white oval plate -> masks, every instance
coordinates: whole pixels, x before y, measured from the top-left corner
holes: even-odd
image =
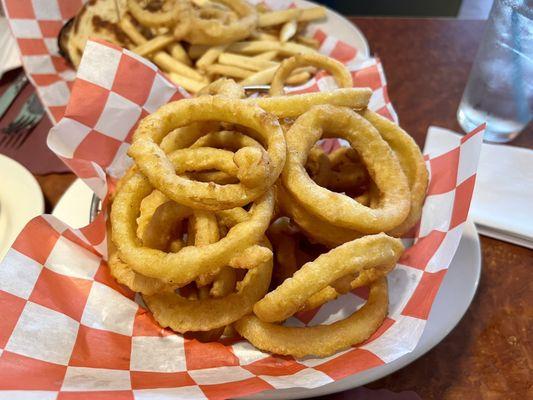
[[[385,365],[364,371],[336,382],[320,387],[312,389],[297,388],[263,392],[247,398],[252,399],[295,399],[325,395],[354,388],[382,378],[398,370],[412,362],[430,350],[447,336],[450,331],[455,327],[467,310],[473,298],[478,286],[481,270],[481,257],[479,237],[473,221],[466,221],[464,231],[458,249],[436,297],[425,329],[420,341],[413,351],[394,361]],[[93,192],[78,178],[59,201],[53,214],[73,227],[80,227],[89,223],[90,206]]]
[[[2,184],[0,194],[0,260],[1,260],[17,236],[28,221],[44,212],[44,198],[38,183],[30,172],[23,166],[16,161],[10,158],[0,154],[0,181]]]

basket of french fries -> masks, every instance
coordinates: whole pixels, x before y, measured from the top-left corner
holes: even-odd
[[[75,231],[51,216],[36,217],[23,231],[1,265],[15,278],[29,265],[43,269],[41,275],[25,284],[48,294],[45,300],[33,295],[34,306],[19,309],[19,325],[8,333],[10,343],[28,343],[24,350],[11,345],[12,371],[40,371],[30,389],[75,392],[87,399],[99,392],[174,398],[233,398],[270,390],[319,387],[393,361],[413,350],[422,335],[434,298],[459,242],[446,237],[456,238],[467,218],[475,173],[446,155],[424,157],[415,141],[394,121],[395,113],[383,94],[385,82],[378,60],[343,63],[319,52],[321,42],[300,34],[308,21],[324,16],[322,8],[273,10],[239,1],[146,2],[130,0],[109,5],[117,20],[113,27],[99,20],[100,38],[96,40],[73,36],[94,12],[92,1],[61,33],[63,53],[77,69],[69,104],[48,138],[49,147],[101,198],[101,209],[89,225]],[[477,158],[479,131],[474,131],[449,153]],[[452,178],[458,187],[453,196],[441,197],[438,186]],[[45,345],[29,341],[34,332],[54,335]],[[0,384],[11,390],[27,390],[15,382]],[[284,392],[267,392],[281,399]]]

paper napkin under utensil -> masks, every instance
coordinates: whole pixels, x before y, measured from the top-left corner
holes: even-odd
[[[476,181],[474,195],[469,216],[475,223],[480,234],[533,249],[533,150],[526,149],[507,145],[483,143]],[[438,154],[457,145],[463,136],[443,128],[432,126],[428,130],[424,153],[432,155]]]
[[[4,17],[0,17],[0,79],[4,73],[10,70],[17,68],[21,66],[20,56],[18,50],[16,42],[12,35],[8,25],[7,19]]]

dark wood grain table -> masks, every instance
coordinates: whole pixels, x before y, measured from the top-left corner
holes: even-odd
[[[533,284],[528,273],[533,265],[533,251],[486,237],[481,237],[483,264],[481,283],[473,303],[463,319],[448,337],[431,351],[407,367],[368,386],[372,388],[384,388],[397,392],[407,390],[415,391],[423,400],[438,399],[520,399],[533,398],[532,375],[533,365],[531,337],[533,316]],[[484,27],[484,21],[435,19],[350,18],[366,35],[373,53],[381,58],[388,81],[390,97],[398,113],[402,125],[422,147],[429,125],[436,125],[460,131],[455,115]],[[37,177],[45,195],[49,212],[74,179],[73,174],[52,174]],[[533,149],[533,136],[531,127],[511,144]],[[353,390],[326,397],[335,400],[356,398]],[[41,129],[46,129],[50,126],[43,122]]]

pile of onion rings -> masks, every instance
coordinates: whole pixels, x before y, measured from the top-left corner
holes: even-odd
[[[378,329],[386,316],[388,304],[387,275],[395,266],[404,249],[399,237],[412,228],[420,218],[428,177],[420,150],[408,134],[396,125],[367,109],[370,89],[352,88],[351,76],[341,64],[326,57],[314,55],[298,55],[283,62],[273,78],[271,97],[247,99],[239,85],[228,78],[212,82],[194,98],[168,103],[139,122],[128,152],[135,162],[116,186],[111,208],[110,271],[117,281],[142,294],[145,303],[161,326],[203,341],[214,341],[223,336],[238,334],[261,350],[294,357],[326,356],[366,340]],[[289,327],[281,324],[301,311],[311,310],[365,285],[371,289],[366,304],[347,318],[328,325]],[[292,69],[309,65],[326,70],[337,80],[340,88],[332,92],[285,96],[283,86]],[[327,154],[320,145],[323,138],[341,138],[350,143]]]

